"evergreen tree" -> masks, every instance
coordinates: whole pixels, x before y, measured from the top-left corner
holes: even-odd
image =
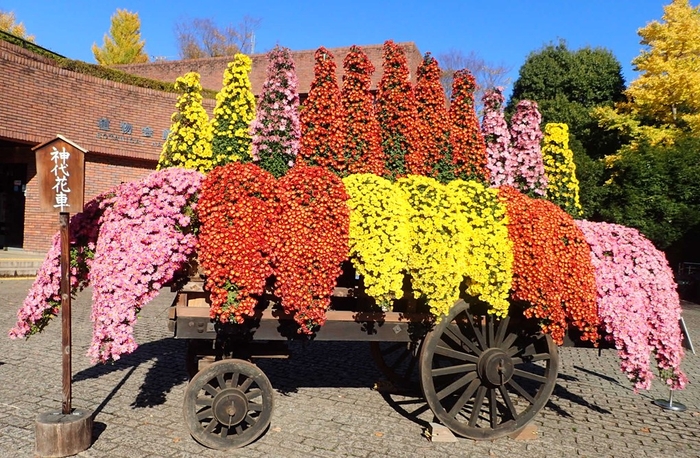
[[[209,118],[202,104],[200,75],[194,71],[176,79],[175,88],[183,93],[178,98],[176,106],[177,110],[171,117],[172,122],[170,131],[162,150],[157,168],[158,170],[168,167],[181,167],[194,169],[206,174],[212,167],[212,141],[213,133]]]
[[[140,21],[138,13],[133,13],[123,9],[117,9],[115,13],[111,18],[111,24],[109,34],[104,36],[104,43],[102,48],[98,47],[97,44],[93,44],[92,50],[96,60],[100,65],[110,65],[139,63],[148,62],[148,56],[144,50],[144,42],[141,38],[140,29]]]
[[[252,138],[252,151],[253,159],[262,168],[268,171],[278,178],[285,174],[297,158],[301,133],[299,114],[299,105],[298,82],[294,61],[288,48],[276,46],[268,54],[268,64],[266,76],[257,106],[257,115],[251,126]]]
[[[250,131],[250,126],[255,116],[255,98],[252,92],[249,76],[252,62],[248,56],[239,53],[234,56],[233,61],[229,63],[223,77],[223,87],[216,97],[216,104],[212,121],[213,135],[212,148],[213,166],[224,165],[230,162],[240,160],[246,162],[252,160],[252,141]]]
[[[348,136],[346,142],[346,155],[349,173],[372,173],[379,176],[385,175],[384,162],[384,155],[381,145],[381,131],[379,123],[376,117],[373,101],[373,96],[370,91],[371,85],[371,76],[375,69],[368,57],[359,46],[352,46],[343,63],[345,73],[341,94],[342,103],[347,115]]]

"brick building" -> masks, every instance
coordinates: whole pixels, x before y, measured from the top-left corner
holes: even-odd
[[[0,39],[0,72],[3,76],[3,100],[0,104],[0,247],[19,247],[29,251],[44,251],[49,248],[52,236],[58,229],[58,217],[40,210],[33,147],[61,135],[88,151],[85,157],[85,201],[123,182],[140,179],[155,169],[177,99],[177,94],[124,84],[60,68],[54,60]],[[189,71],[198,71],[202,76],[202,85],[208,89],[219,90],[229,58],[219,58],[158,62],[120,67],[122,71],[162,81],[172,81]],[[313,76],[313,51],[293,52],[299,78],[301,95],[308,92]],[[261,90],[267,65],[265,55],[254,55],[251,77],[254,94]],[[372,80],[375,87],[381,76],[382,45],[363,47],[377,69]],[[412,71],[418,67],[421,57],[414,43],[403,43]],[[342,60],[350,48],[332,48],[342,79]],[[216,101],[204,98],[204,106],[211,115]]]

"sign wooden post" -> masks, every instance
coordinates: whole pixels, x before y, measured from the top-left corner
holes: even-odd
[[[59,214],[61,249],[60,261],[61,275],[62,355],[62,407],[60,412],[50,412],[39,415],[36,424],[36,453],[40,456],[66,456],[73,455],[89,448],[92,437],[93,413],[80,409],[72,409],[72,340],[70,274],[70,233],[69,228],[70,212],[82,212],[84,202],[84,160],[85,150],[58,134],[56,138],[35,147],[37,173],[40,195],[40,207],[45,211]]]

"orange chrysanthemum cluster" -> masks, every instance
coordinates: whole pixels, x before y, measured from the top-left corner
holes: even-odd
[[[324,168],[299,165],[294,167],[278,181],[279,219],[276,225],[267,229],[275,232],[274,260],[276,280],[276,291],[286,312],[292,314],[300,327],[299,332],[310,334],[325,322],[325,313],[330,304],[330,297],[336,284],[336,279],[341,273],[341,264],[348,256],[349,209],[346,202],[349,198],[340,179]]]
[[[347,168],[344,156],[347,133],[347,118],[341,102],[341,97],[336,78],[336,66],[333,54],[322,46],[316,51],[315,56],[314,78],[307,98],[302,105],[300,114],[301,130],[300,159],[308,165],[318,165],[329,169],[338,174],[344,174]]]
[[[571,217],[551,202],[527,197],[511,187],[503,186],[500,190],[500,196],[506,203],[509,237],[512,241],[514,253],[512,290],[511,299],[526,303],[525,316],[539,318],[543,332],[550,333],[555,342],[561,345],[569,322],[582,332],[582,340],[598,341],[597,293],[594,272],[590,259],[590,249],[582,232]]]
[[[270,173],[251,163],[233,162],[221,167],[214,168],[206,177],[202,184],[197,211],[201,223],[199,239],[199,261],[207,278],[206,287],[211,293],[210,317],[224,323],[228,322],[243,323],[245,316],[252,316],[259,295],[264,292],[266,280],[273,272],[269,261],[271,242],[269,227],[274,224],[276,211],[274,197],[276,180]]]
[[[382,144],[387,163],[386,168],[390,177],[395,178],[409,174],[426,175],[424,153],[421,146],[420,131],[418,127],[419,119],[414,91],[409,79],[409,71],[406,57],[401,48],[389,39],[384,43],[383,52],[383,75],[379,84],[379,92],[377,100],[377,115],[382,131]]]
[[[357,46],[352,46],[344,61],[344,68],[345,72],[341,96],[343,106],[347,115],[347,134],[346,147],[349,173],[372,173],[379,176],[385,175],[384,162],[384,155],[381,145],[381,132],[379,123],[376,118],[372,95],[370,91],[371,83],[371,76],[375,69],[373,65],[361,48]]]
[[[476,87],[475,79],[467,69],[455,71],[449,112],[450,130],[450,141],[452,148],[452,164],[454,176],[465,180],[472,179],[483,181],[488,181],[489,173],[486,166],[487,162],[486,147],[474,106],[474,92]]]
[[[448,115],[444,90],[440,81],[441,73],[437,60],[427,52],[417,72],[417,82],[415,88],[418,115],[420,121],[417,125],[425,153],[423,160],[425,161],[424,170],[428,176],[436,176],[438,163],[445,157],[449,147],[449,132]]]

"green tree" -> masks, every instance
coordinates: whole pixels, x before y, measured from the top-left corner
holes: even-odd
[[[4,31],[28,41],[34,42],[35,37],[31,35],[27,35],[25,27],[22,22],[17,22],[15,15],[13,11],[6,11],[0,10],[0,31]]]
[[[610,51],[603,48],[586,47],[571,51],[563,40],[556,44],[550,44],[530,54],[520,69],[507,110],[507,114],[512,114],[519,101],[525,99],[537,101],[542,118],[542,125],[549,123],[563,123],[569,126],[569,146],[573,152],[580,185],[580,196],[584,218],[596,215],[606,194],[603,188],[604,164],[600,159],[616,153],[622,144],[623,139],[618,132],[609,130],[599,126],[591,111],[597,107],[613,107],[615,103],[624,100],[624,80],[620,63]]]
[[[700,138],[685,136],[672,145],[652,145],[647,142],[641,142],[636,150],[623,151],[615,162],[614,172],[608,183],[609,197],[606,205],[601,210],[601,214],[606,220],[638,229],[660,249],[666,250],[675,247],[675,253],[687,251],[679,241],[694,239],[696,249],[700,233]]]
[[[115,13],[111,18],[111,25],[109,33],[104,36],[104,43],[102,47],[98,47],[96,43],[93,44],[92,50],[96,60],[100,65],[112,65],[138,63],[148,62],[148,56],[144,50],[145,42],[141,40],[140,27],[140,21],[138,13],[133,13],[126,10],[117,9]]]

